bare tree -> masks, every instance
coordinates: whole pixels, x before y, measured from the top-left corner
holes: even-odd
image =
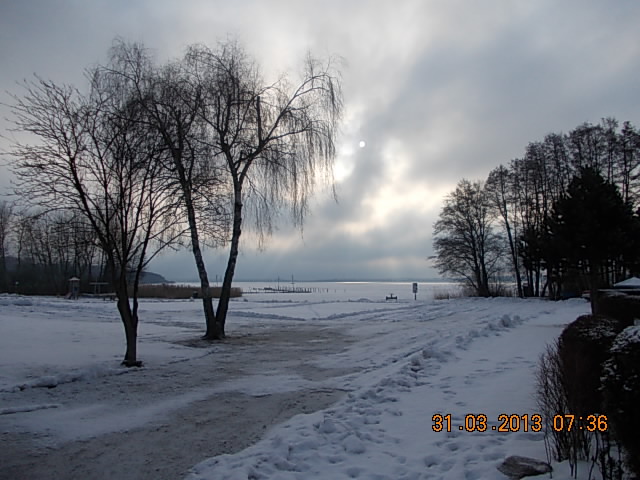
[[[491,282],[496,281],[503,249],[500,239],[492,230],[493,215],[485,189],[481,182],[473,182],[463,179],[458,184],[454,192],[447,196],[439,218],[434,227],[434,249],[436,253],[436,266],[441,273],[463,278],[470,287],[480,296],[491,296]]]
[[[40,79],[27,84],[24,96],[14,98],[13,114],[16,129],[33,134],[40,142],[15,145],[13,151],[13,168],[18,180],[16,191],[26,203],[47,209],[64,209],[84,217],[91,226],[105,255],[117,298],[117,307],[124,326],[127,346],[123,364],[127,366],[137,366],[138,286],[143,268],[158,252],[175,238],[174,224],[175,208],[167,199],[166,185],[162,184],[155,158],[158,153],[158,138],[140,125],[141,108],[131,98],[131,82],[98,69],[89,74],[91,85],[90,94],[83,95],[73,87],[59,85]],[[147,66],[141,58],[133,75],[142,75]]]
[[[572,130],[567,137],[572,163],[576,170],[582,167],[589,167],[598,171],[602,171],[607,181],[612,180],[607,175],[606,162],[606,158],[604,129],[599,125],[592,125],[591,123],[585,122]]]
[[[0,291],[8,288],[8,276],[7,261],[6,263],[9,238],[11,230],[12,222],[14,215],[13,206],[9,201],[2,200],[0,203]]]
[[[216,246],[225,243],[228,233],[228,223],[226,211],[223,207],[227,200],[221,191],[224,186],[221,178],[225,171],[210,160],[213,156],[211,146],[204,140],[207,133],[200,113],[203,107],[202,85],[198,83],[197,75],[191,70],[189,62],[172,62],[159,67],[151,67],[152,58],[142,45],[116,41],[112,51],[112,65],[100,68],[109,75],[123,78],[132,85],[132,94],[144,114],[139,118],[144,127],[157,134],[161,152],[156,158],[161,168],[158,173],[164,177],[181,214],[175,221],[186,221],[191,247],[200,280],[201,293],[207,329],[214,329],[215,317],[208,275],[202,252],[203,245]],[[141,61],[149,65],[142,73],[138,74]]]
[[[526,281],[526,295],[539,296],[544,287],[541,283],[543,279],[543,263],[540,251],[544,227],[544,220],[548,217],[553,201],[552,194],[555,190],[551,185],[553,175],[551,167],[547,161],[545,145],[541,142],[532,142],[527,146],[525,158],[512,160],[511,169],[514,176],[514,190],[521,228],[518,249]]]
[[[64,213],[60,212],[50,213],[37,212],[29,215],[23,214],[29,218],[25,232],[26,247],[31,263],[27,276],[21,280],[23,292],[31,292],[45,294],[66,294],[66,283],[70,276],[68,271],[69,249],[64,247],[69,243],[64,231]]]
[[[214,154],[213,161],[223,160],[233,188],[232,201],[233,222],[229,255],[214,325],[207,328],[206,337],[212,339],[223,337],[232,281],[236,266],[246,204],[251,206],[258,231],[262,234],[270,234],[272,216],[282,206],[290,207],[294,223],[301,225],[308,209],[308,200],[317,179],[324,174],[330,176],[335,155],[335,140],[343,106],[340,81],[331,64],[322,65],[308,56],[304,73],[297,86],[292,86],[284,76],[271,85],[265,85],[255,64],[238,44],[233,42],[220,44],[216,50],[201,46],[193,46],[186,56],[203,89],[204,105],[199,113],[209,129],[209,140]]]
[[[518,296],[523,298],[523,292],[520,268],[518,245],[517,239],[519,234],[519,223],[516,214],[513,177],[507,168],[501,165],[490,172],[485,186],[488,200],[493,208],[497,210],[503,223],[507,239],[513,271],[515,276]]]
[[[5,227],[4,238],[4,251],[17,255],[20,264],[16,266],[15,257],[11,257],[11,269],[4,259],[5,271],[3,288],[8,288],[10,279],[20,282],[21,293],[44,294],[64,294],[68,292],[68,281],[71,276],[77,276],[86,284],[89,279],[91,265],[97,249],[94,235],[84,219],[67,211],[13,211],[13,204],[7,204],[12,211],[9,224],[0,220],[0,230]],[[4,210],[0,202],[0,217]]]
[[[617,164],[617,183],[619,186],[625,203],[637,202],[640,197],[640,193],[638,189],[638,181],[640,178],[640,132],[629,122],[624,122],[622,129],[619,135],[620,154]]]

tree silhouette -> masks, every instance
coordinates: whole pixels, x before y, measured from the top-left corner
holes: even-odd
[[[547,222],[547,232],[543,255],[547,258],[549,264],[554,265],[565,273],[571,269],[586,277],[591,293],[592,312],[597,313],[597,289],[610,283],[612,273],[625,263],[633,260],[634,250],[628,247],[633,242],[633,232],[636,221],[629,205],[624,203],[617,187],[607,182],[593,167],[582,167],[569,185],[566,195],[554,204],[552,213]]]
[[[443,274],[464,278],[467,284],[480,296],[487,297],[491,295],[490,283],[496,279],[504,251],[500,237],[493,232],[494,211],[491,207],[487,192],[481,182],[473,182],[463,179],[446,199],[438,221],[434,224],[434,247],[436,254],[436,267]]]
[[[213,150],[213,163],[222,162],[232,187],[232,226],[229,253],[214,325],[207,325],[206,339],[217,339],[224,336],[232,282],[239,254],[240,240],[247,210],[253,215],[258,233],[262,235],[271,233],[272,217],[283,207],[289,207],[295,224],[302,225],[309,208],[308,202],[318,179],[330,178],[336,153],[335,143],[343,107],[340,76],[331,61],[323,65],[309,55],[300,81],[293,85],[284,76],[272,84],[266,84],[261,76],[257,65],[237,42],[220,43],[215,50],[200,46],[192,46],[187,53],[187,59],[193,72],[199,74],[193,79],[202,85],[203,106],[200,110],[200,118],[207,126],[209,147]]]

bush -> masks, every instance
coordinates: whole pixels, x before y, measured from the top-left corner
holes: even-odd
[[[558,342],[558,352],[562,367],[568,403],[569,413],[584,417],[602,411],[602,396],[600,390],[600,380],[603,364],[609,357],[609,350],[615,337],[624,328],[624,324],[620,321],[599,315],[583,315],[565,327]]]
[[[558,342],[549,346],[540,358],[536,377],[537,391],[537,401],[539,412],[545,421],[545,446],[547,451],[548,461],[552,458],[557,461],[572,460],[577,456],[576,450],[572,448],[572,441],[570,433],[566,431],[557,431],[552,428],[552,420],[554,416],[569,413],[562,366],[558,353]],[[571,461],[571,466],[575,465],[575,461]]]
[[[615,449],[615,439],[611,439],[608,432],[594,433],[578,429],[555,431],[551,423],[555,415],[573,415],[577,418],[604,412],[600,378],[605,363],[609,357],[609,350],[619,332],[624,328],[623,322],[599,315],[586,315],[580,317],[565,328],[555,345],[549,347],[540,359],[537,375],[537,396],[540,412],[546,422],[545,439],[548,455],[559,461],[568,460],[575,476],[578,460],[592,460],[598,464],[604,479],[621,478],[620,463],[611,456]]]
[[[460,289],[452,291],[446,290],[441,290],[433,292],[433,300],[447,300],[457,298],[462,298],[466,296],[464,292]]]
[[[621,292],[619,293],[607,293],[601,296],[598,300],[598,314],[617,319],[623,323],[625,327],[633,325],[635,319],[640,319],[640,296],[634,295],[629,295]]]
[[[602,383],[605,410],[613,430],[613,434],[622,445],[625,451],[627,464],[636,477],[640,478],[640,339],[640,326],[631,326],[622,331],[615,339],[610,350],[611,356],[605,363],[603,368]]]
[[[496,283],[496,284],[490,286],[490,295],[493,297],[513,297],[517,296],[517,292],[513,286],[505,285]]]

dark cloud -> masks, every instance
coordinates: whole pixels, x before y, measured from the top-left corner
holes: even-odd
[[[319,55],[336,54],[344,58],[343,79],[346,107],[336,175],[339,200],[337,205],[325,190],[316,195],[302,235],[286,223],[286,216],[264,252],[257,252],[253,241],[245,241],[237,272],[243,278],[268,278],[293,274],[299,278],[410,278],[434,276],[425,259],[431,254],[431,230],[444,197],[461,178],[483,179],[493,167],[522,155],[528,142],[542,139],[548,132],[567,131],[585,121],[596,122],[608,115],[640,125],[637,80],[640,76],[639,3],[629,0],[605,3],[587,0],[525,2],[489,1],[480,3],[457,0],[435,4],[418,0],[398,2],[329,0],[324,2],[290,0],[229,2],[202,0],[186,2],[162,1],[35,1],[2,3],[0,7],[0,90],[15,91],[15,82],[36,72],[56,80],[82,84],[82,70],[104,58],[114,36],[143,42],[155,51],[160,61],[180,55],[188,44],[198,42],[212,44],[228,35],[237,36],[260,63],[267,79],[287,70],[294,72],[307,49]],[[178,256],[164,255],[152,267],[176,277],[195,278],[187,252]],[[223,252],[209,252],[213,270],[223,273]],[[6,186],[8,175],[1,175],[0,187]],[[7,117],[6,107],[0,107],[0,117]],[[366,148],[358,148],[359,140],[366,140]],[[6,122],[0,120],[0,130],[6,130]]]

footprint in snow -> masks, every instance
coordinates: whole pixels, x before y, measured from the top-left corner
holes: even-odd
[[[359,467],[350,467],[345,470],[345,473],[351,478],[358,478],[363,471],[363,469]]]
[[[474,453],[470,453],[466,455],[465,454],[464,459],[465,463],[476,463],[474,462],[480,458],[480,457],[478,454]]]
[[[459,444],[454,442],[447,444],[446,447],[449,451],[454,452],[458,451],[460,448]]]
[[[351,434],[344,439],[342,443],[343,447],[347,453],[356,454],[361,454],[365,452],[366,448],[363,442],[358,438],[355,435]]]
[[[473,470],[465,470],[465,480],[479,480],[483,478],[483,473]]]
[[[441,441],[435,441],[433,445],[438,448],[440,448],[447,442],[443,440],[439,440]]]
[[[504,458],[504,454],[496,451],[491,451],[493,452],[488,452],[483,455],[482,458],[486,461],[493,461]]]
[[[440,464],[440,471],[443,473],[447,472],[455,465],[455,461],[453,460],[446,460]]]
[[[433,455],[428,455],[423,458],[424,463],[427,468],[431,468],[438,465],[440,461],[440,457],[438,455],[432,454]]]

